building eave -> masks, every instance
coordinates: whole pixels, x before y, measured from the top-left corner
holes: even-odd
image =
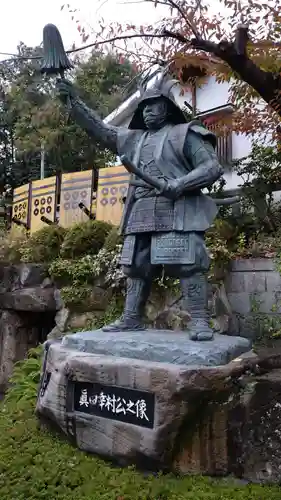
[[[223,112],[225,114],[230,114],[234,112],[236,108],[235,107],[232,103],[227,103],[229,104],[222,105],[197,114],[196,117],[201,119],[210,117],[211,116],[219,114]]]
[[[104,119],[104,123],[116,126],[118,126],[121,124],[134,113],[141,99],[141,95],[139,91],[136,91],[130,98],[126,100],[118,107]]]
[[[141,94],[139,90],[127,99],[118,107],[110,114],[104,119],[104,123],[110,124],[111,125],[118,126],[131,116],[137,108],[138,105],[141,99]],[[155,82],[161,74],[162,70],[161,66],[154,66],[148,71],[151,73],[151,77],[147,79],[146,87],[148,88],[152,87]]]
[[[141,99],[141,94],[139,90],[127,99],[118,107],[104,119],[104,123],[116,126],[119,126],[125,122],[130,118],[135,111]],[[216,109],[209,110],[199,114],[198,117],[209,115],[216,112],[221,111],[224,107],[226,112],[233,111],[233,106],[230,104],[220,107],[220,110]],[[161,72],[160,66],[158,72],[154,70],[150,78],[147,82],[147,88],[151,87]]]

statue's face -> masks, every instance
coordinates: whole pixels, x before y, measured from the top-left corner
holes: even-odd
[[[162,127],[167,121],[168,117],[168,110],[167,103],[165,99],[158,98],[152,99],[148,101],[143,110],[143,117],[145,125],[149,129],[158,129]]]

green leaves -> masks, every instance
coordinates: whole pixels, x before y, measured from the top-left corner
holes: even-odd
[[[55,85],[54,79],[42,76],[40,72],[41,59],[35,57],[42,57],[42,47],[28,47],[21,43],[17,50],[21,57],[31,57],[35,59],[27,59],[9,60],[0,64],[0,123],[8,123],[16,148],[17,158],[12,165],[12,172],[9,172],[11,183],[15,186],[39,178],[40,168],[40,153],[43,142],[45,150],[45,168],[46,176],[61,172],[68,172],[103,166],[113,160],[113,155],[107,151],[102,150],[90,137],[69,118],[68,114],[56,98]],[[122,90],[132,78],[134,71],[128,62],[120,64],[117,57],[100,53],[92,53],[87,61],[80,61],[76,55],[75,62],[74,80],[79,92],[89,105],[95,107],[103,117],[113,110],[123,99]],[[3,156],[0,150],[0,172],[2,162],[7,162],[7,154]],[[11,170],[11,150],[9,150],[9,167]]]
[[[168,63],[170,71],[184,82],[200,82],[200,74],[215,75],[218,82],[229,81],[233,83],[230,94],[230,101],[238,105],[242,114],[247,112],[247,121],[239,116],[236,123],[236,129],[253,133],[259,129],[274,128],[281,115],[280,48],[281,19],[280,12],[280,0],[270,0],[262,2],[258,0],[245,1],[241,0],[218,0],[211,10],[209,0],[192,1],[172,0],[149,0],[144,3],[140,2],[140,8],[146,9],[147,18],[150,19],[150,10],[154,17],[154,8],[160,7],[159,18],[155,24],[139,25],[127,21],[123,24],[113,21],[106,25],[102,19],[98,21],[99,33],[96,29],[93,44],[110,46],[118,51],[120,60],[128,59],[140,69],[146,69],[157,62],[162,65]],[[262,119],[256,119],[260,109],[256,109],[257,103],[262,100],[269,105],[264,111]],[[68,12],[75,12],[67,3]],[[80,21],[73,19],[80,26]],[[241,27],[241,22],[248,24]],[[188,78],[184,78],[188,72]]]

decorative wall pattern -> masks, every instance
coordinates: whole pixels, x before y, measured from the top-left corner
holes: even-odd
[[[92,169],[87,171],[62,174],[61,181],[55,176],[31,182],[14,190],[12,216],[14,220],[13,228],[18,225],[15,220],[25,224],[32,234],[43,227],[47,222],[53,223],[58,222],[60,226],[67,227],[88,220],[88,216],[78,205],[82,203],[92,218],[109,222],[115,225],[119,225],[121,218],[130,176],[124,167],[120,166],[102,168],[98,173],[98,182],[97,191],[94,191],[94,173]]]
[[[74,224],[88,220],[86,213],[85,215],[79,207],[79,203],[83,203],[89,211],[91,209],[93,188],[93,170],[89,170],[87,171],[64,174],[62,175],[61,186],[60,209],[60,225],[64,227],[69,227]]]
[[[29,207],[30,199],[30,188],[31,188],[30,184],[26,184],[19,187],[14,190],[13,197],[12,218],[17,220],[28,225],[29,227],[30,219]]]
[[[56,217],[57,199],[57,179],[54,175],[54,177],[50,177],[43,180],[39,180],[31,182],[31,202],[30,225],[30,229],[31,233],[35,232],[45,226],[45,222],[41,220],[42,215],[52,222],[55,222]]]
[[[128,183],[130,175],[122,165],[103,169],[100,170],[99,175],[97,198],[97,212],[96,216],[97,220],[103,220],[111,223],[117,225],[120,223],[121,218],[124,205],[124,199],[126,196],[128,188]]]

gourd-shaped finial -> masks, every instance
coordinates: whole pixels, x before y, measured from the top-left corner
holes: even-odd
[[[65,51],[63,43],[62,38],[58,29],[55,25],[51,24],[47,24],[44,28],[43,33],[43,48],[44,56],[43,63],[41,67],[41,72],[50,75],[60,75],[63,79],[64,75],[64,71],[74,68],[68,57]]]

